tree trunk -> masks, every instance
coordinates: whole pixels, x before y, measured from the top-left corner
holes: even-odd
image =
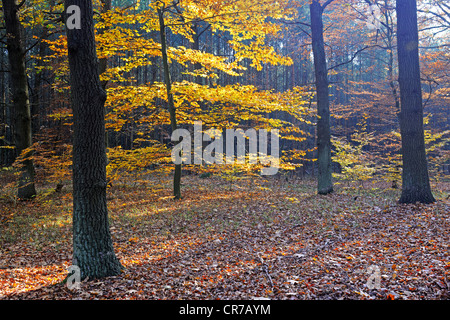
[[[198,22],[194,22],[193,27],[192,25],[193,33],[193,38],[194,42],[192,44],[191,48],[194,50],[199,51],[200,49],[200,32]],[[202,84],[202,78],[197,76],[192,78],[192,82],[196,83],[200,85]],[[200,63],[196,63],[191,67],[193,72],[200,69],[202,67]]]
[[[170,120],[172,132],[177,129],[176,112],[173,98],[172,89],[172,85],[168,61],[167,50],[167,44],[165,28],[164,15],[164,10],[160,8],[161,9],[157,9],[159,19],[160,35],[161,46],[162,58],[164,73],[164,78],[166,87],[168,104],[168,108],[170,116]],[[175,164],[175,168],[173,184],[173,189],[174,199],[181,199],[181,164]]]
[[[119,274],[122,268],[114,252],[109,227],[106,197],[106,162],[104,106],[106,99],[106,93],[103,89],[99,77],[99,70],[95,44],[92,1],[80,0],[65,0],[66,10],[69,5],[76,5],[80,8],[81,18],[81,29],[67,29],[68,52],[70,72],[71,100],[73,111],[73,253],[73,264],[79,266],[81,273],[81,278],[97,278]]]
[[[310,5],[312,44],[314,61],[318,119],[317,126],[318,169],[318,194],[327,194],[333,192],[332,177],[331,154],[330,112],[329,107],[329,85],[326,59],[324,47],[323,28],[322,14],[324,9],[317,0],[314,0]]]
[[[107,70],[108,58],[104,57],[99,59],[99,73],[100,75],[104,73]],[[101,12],[102,14],[107,12],[111,10],[112,6],[111,1],[113,0],[101,0]],[[102,34],[110,28],[107,27],[98,31],[99,34]],[[103,89],[106,89],[106,84],[107,86],[108,81],[103,81],[101,82]]]
[[[395,112],[398,118],[400,111],[400,99],[397,88],[395,83],[394,74],[394,43],[393,34],[394,26],[390,22],[389,16],[389,12],[387,10],[384,14],[384,17],[387,28],[386,29],[386,36],[388,51],[388,75],[389,83],[391,90],[392,96],[394,100]],[[394,163],[396,162],[390,162],[389,164],[393,169],[394,174],[392,178],[391,185],[392,188],[396,189],[398,184],[397,177],[400,176],[400,170],[399,166]],[[388,7],[388,0],[385,0],[384,5],[386,7]]]
[[[107,71],[108,60],[107,56],[99,59],[99,75],[101,75]],[[111,10],[112,6],[112,0],[101,0],[101,14],[102,14],[106,13]],[[105,131],[105,144],[107,148],[110,146],[109,142],[109,138],[110,134],[106,129]],[[106,90],[106,87],[108,83],[107,79],[103,81],[101,81],[101,83],[103,90]],[[98,35],[101,35],[110,28],[106,26],[106,28],[98,30]],[[105,112],[107,113],[109,112],[108,108],[106,108]]]
[[[2,0],[7,38],[7,46],[10,69],[12,98],[12,102],[15,116],[15,143],[17,156],[21,156],[22,151],[32,146],[32,136],[31,115],[25,60],[24,42],[22,36],[22,27],[19,18],[18,12],[20,8],[16,0]],[[36,191],[34,183],[34,170],[32,158],[32,151],[23,154],[25,160],[21,161],[21,172],[19,180],[18,195],[18,199],[31,199],[36,195]]]
[[[402,158],[403,162],[402,183],[402,193],[400,199],[400,203],[413,203],[417,202],[426,203],[431,203],[435,201],[431,191],[429,180],[426,155],[424,138],[422,92],[421,88],[418,43],[417,9],[416,0],[396,0],[398,44],[399,82],[400,90],[400,102],[401,108],[399,116],[401,136],[402,140]]]

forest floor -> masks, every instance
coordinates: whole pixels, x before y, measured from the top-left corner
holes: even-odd
[[[338,185],[333,195],[321,196],[315,194],[315,184],[311,181],[292,179],[243,179],[230,182],[214,176],[202,179],[196,176],[183,177],[183,200],[171,200],[170,176],[157,176],[144,183],[116,186],[107,190],[112,235],[116,253],[125,269],[121,275],[104,279],[83,281],[79,289],[71,290],[62,282],[71,264],[71,223],[72,205],[71,190],[66,187],[59,194],[43,188],[34,202],[16,202],[12,196],[0,195],[0,299],[309,299],[450,299],[450,214],[450,183],[441,183],[433,188],[438,202],[430,205],[401,205],[397,203],[400,191],[369,183],[365,187]]]

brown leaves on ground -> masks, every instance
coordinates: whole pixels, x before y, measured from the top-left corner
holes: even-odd
[[[398,205],[398,191],[380,188],[351,189],[339,188],[330,196],[315,195],[313,184],[301,180],[281,181],[277,179],[261,180],[244,180],[231,184],[215,177],[205,179],[189,176],[183,178],[183,200],[171,200],[170,177],[150,180],[148,185],[112,187],[108,192],[112,234],[117,255],[126,268],[121,276],[82,282],[79,290],[70,290],[62,282],[71,263],[70,195],[50,195],[35,205],[16,203],[13,216],[10,209],[0,228],[0,298],[5,299],[254,299],[258,298],[281,299],[449,299],[450,279],[449,239],[450,213],[446,190],[441,190],[438,202],[430,205]]]

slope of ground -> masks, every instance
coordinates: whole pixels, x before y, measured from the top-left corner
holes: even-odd
[[[447,183],[435,188],[438,201],[430,205],[397,205],[399,191],[372,184],[357,189],[338,186],[334,194],[326,196],[315,195],[314,184],[305,180],[263,179],[226,181],[219,178],[183,177],[183,200],[171,200],[170,177],[150,178],[147,184],[115,186],[108,190],[111,229],[116,252],[125,268],[121,276],[82,282],[79,289],[71,290],[62,282],[71,264],[71,191],[59,193],[42,192],[40,198],[32,203],[20,203],[5,197],[0,202],[0,299],[253,299],[258,298],[283,299],[449,299],[450,279],[449,239],[450,235],[450,215]]]

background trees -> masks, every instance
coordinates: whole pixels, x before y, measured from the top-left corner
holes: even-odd
[[[282,167],[301,176],[313,176],[316,180],[318,172],[317,126],[322,118],[317,118],[315,85],[316,79],[312,49],[311,18],[308,1],[220,1],[196,1],[142,1],[137,4],[127,1],[112,1],[110,11],[108,1],[94,2],[97,51],[101,66],[101,80],[107,92],[106,113],[107,177],[110,184],[120,183],[128,179],[145,183],[145,173],[173,171],[170,159],[170,120],[157,13],[157,4],[164,4],[167,9],[165,14],[167,54],[178,127],[191,128],[194,120],[202,120],[204,129],[234,127],[277,128],[281,130]],[[339,175],[342,166],[370,172],[372,180],[389,182],[388,186],[399,187],[401,183],[401,141],[398,116],[400,109],[398,78],[396,13],[394,1],[346,1],[334,0],[323,13],[324,47],[329,85],[330,124],[332,140],[341,142],[347,149],[331,145],[331,170]],[[19,11],[23,27],[23,40],[28,78],[36,178],[39,183],[50,183],[56,187],[70,183],[73,117],[69,99],[69,79],[66,40],[60,18],[61,4],[48,0],[26,1]],[[420,59],[425,123],[425,140],[432,184],[448,173],[448,96],[450,85],[447,71],[449,58],[447,12],[445,4],[439,1],[418,1]],[[3,167],[9,167],[15,158],[11,153],[16,130],[8,53],[4,45],[1,57],[0,89],[1,103],[0,157]],[[225,168],[214,166],[184,166],[187,171],[208,171],[220,173]],[[365,155],[352,164],[341,160],[361,152]],[[364,132],[372,137],[360,151],[360,138]],[[259,168],[246,166],[237,170],[255,173]],[[6,32],[1,30],[2,42],[6,45]],[[323,7],[329,1],[314,1]],[[373,28],[368,21],[380,21]],[[375,6],[374,15],[370,12],[369,5]]]
[[[118,294],[162,298],[178,297],[176,289],[199,298],[198,291],[207,288],[216,297],[229,290],[235,294],[247,285],[246,297],[293,297],[310,292],[306,297],[368,297],[360,273],[346,285],[339,280],[345,272],[330,260],[347,261],[357,269],[380,258],[379,245],[386,249],[382,256],[394,275],[388,279],[394,287],[377,291],[378,298],[394,299],[396,290],[408,297],[445,297],[448,291],[445,271],[448,234],[447,216],[449,147],[448,112],[449,95],[448,6],[436,1],[419,1],[417,23],[415,1],[368,1],[217,0],[98,1],[66,0],[65,4],[50,0],[32,0],[19,4],[4,0],[2,8],[6,28],[0,29],[1,51],[1,136],[2,185],[0,197],[0,242],[14,245],[2,252],[3,281],[10,292],[29,288],[26,281],[16,288],[17,276],[28,273],[36,280],[38,270],[48,283],[73,249],[73,263],[81,268],[81,278],[95,278],[118,274],[124,266],[135,268],[123,276],[96,285],[123,289],[121,281],[141,287]],[[171,133],[178,128],[191,129],[194,122],[202,121],[203,130],[232,128],[279,129],[281,136],[281,166],[277,177],[266,179],[258,174],[265,163],[225,165],[205,163],[173,167]],[[400,202],[433,202],[426,162],[431,163],[431,179],[441,200],[432,206],[397,206],[397,187],[403,188]],[[81,7],[81,30],[65,30],[63,22],[68,5]],[[36,167],[37,201],[17,203],[17,187],[21,198],[33,197],[34,190],[20,195],[30,185]],[[250,266],[256,271],[263,260],[276,262],[276,268],[265,268],[266,284],[257,272],[246,272]],[[297,275],[295,252],[303,251],[306,274]],[[30,261],[19,259],[29,254],[25,248],[33,250],[38,268],[22,268]],[[181,176],[191,174],[185,200],[181,198]],[[292,175],[318,181],[314,189],[302,181],[288,182]],[[248,184],[221,186],[223,182],[252,176]],[[165,177],[175,169],[172,194],[167,186]],[[69,226],[73,227],[72,247],[58,241],[70,234]],[[421,283],[410,282],[411,271],[424,275]],[[324,238],[328,249],[317,255],[307,247],[323,247]],[[311,286],[316,275],[322,282],[322,292]],[[114,226],[114,243],[109,230],[109,212]],[[311,191],[326,195],[334,189],[339,192],[328,196],[310,196]],[[413,264],[409,258],[414,251],[421,253]],[[102,292],[89,290],[95,298],[105,297]],[[17,178],[7,173],[19,167]],[[218,285],[218,276],[227,281],[223,287]],[[259,250],[241,250],[248,245]],[[56,251],[60,262],[53,264]],[[433,261],[433,267],[422,262]]]
[[[15,0],[2,0],[3,7],[6,42],[10,72],[11,90],[11,107],[14,111],[14,119],[15,133],[14,138],[15,144],[16,156],[20,157],[20,176],[18,184],[18,198],[23,199],[32,199],[36,194],[36,190],[34,184],[34,170],[31,150],[29,149],[32,143],[31,120],[31,112],[30,108],[27,75],[25,63],[26,58],[25,43],[23,35],[22,25],[20,20],[19,13],[24,2],[19,3]]]
[[[327,194],[333,191],[332,181],[331,152],[330,108],[329,105],[329,90],[328,71],[324,45],[323,28],[323,10],[333,1],[328,1],[321,5],[319,1],[313,1],[310,5],[312,49],[314,58],[315,80],[317,103],[317,113],[318,117],[317,124],[318,174],[318,194]]]

